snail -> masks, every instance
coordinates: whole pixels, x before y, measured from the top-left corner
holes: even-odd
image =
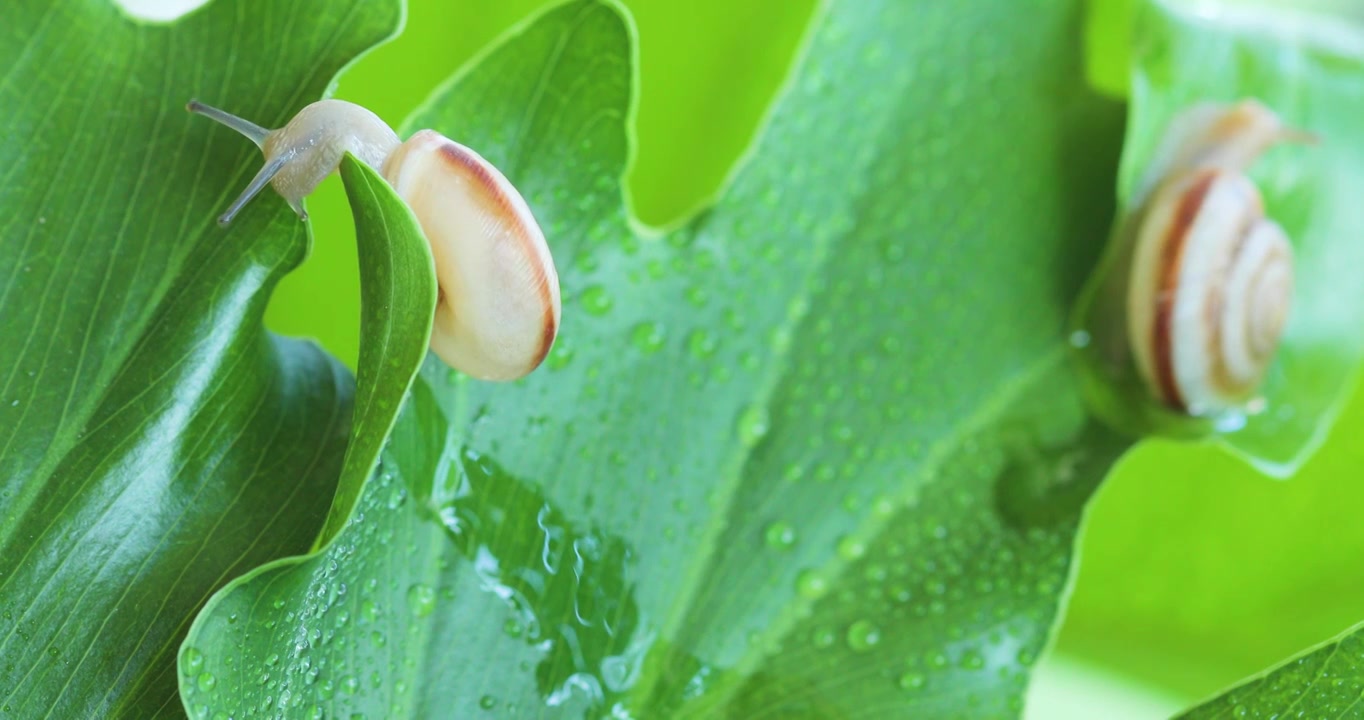
[[[1262,103],[1250,99],[1231,105],[1200,105],[1180,116],[1172,125],[1140,192],[1126,296],[1128,344],[1147,390],[1166,407],[1193,416],[1213,415],[1245,406],[1260,387],[1276,353],[1289,316],[1294,287],[1292,246],[1283,228],[1265,216],[1263,201],[1255,184],[1242,173],[1262,153],[1279,142],[1315,139],[1287,126]]]
[[[447,364],[475,378],[496,381],[514,380],[531,372],[544,360],[558,332],[561,304],[557,273],[543,234],[527,203],[503,174],[474,151],[431,130],[420,130],[404,142],[373,112],[352,103],[328,98],[306,106],[283,127],[272,131],[216,108],[191,100],[186,109],[223,124],[252,140],[264,152],[265,164],[217,222],[225,226],[269,183],[303,221],[308,218],[301,201],[335,170],[347,150],[383,175],[414,213],[431,248],[440,289],[430,348]]]

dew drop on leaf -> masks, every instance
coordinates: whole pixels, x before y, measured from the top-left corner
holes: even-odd
[[[827,580],[818,571],[807,569],[800,572],[796,579],[797,591],[802,597],[813,600],[822,597],[828,590]]]
[[[879,627],[867,620],[859,620],[850,625],[847,634],[847,642],[850,649],[859,652],[867,651],[879,644],[881,637]]]
[[[844,536],[838,543],[837,548],[837,552],[840,557],[847,561],[854,561],[862,557],[866,552],[866,547],[865,543],[858,539],[851,536]]]
[[[708,292],[704,286],[700,285],[693,285],[688,288],[685,293],[687,301],[695,307],[702,307],[708,302]]]
[[[906,690],[918,690],[923,688],[926,683],[926,678],[923,674],[911,672],[900,676],[897,683],[900,688]]]
[[[408,607],[415,617],[426,617],[434,611],[436,603],[436,593],[434,589],[424,584],[415,584],[409,587],[407,594]]]
[[[688,337],[687,344],[689,352],[695,357],[699,359],[703,359],[711,357],[715,353],[717,346],[715,338],[707,331],[703,329],[699,329],[692,332]]]
[[[182,665],[186,675],[194,675],[202,671],[205,660],[203,653],[196,647],[191,646],[184,649],[182,656]]]
[[[795,530],[789,523],[779,521],[770,524],[765,531],[766,544],[772,549],[781,550],[790,549],[795,543],[797,538]]]
[[[769,430],[770,425],[767,407],[760,405],[754,405],[745,410],[739,418],[738,431],[740,442],[746,447],[754,447],[765,437]]]
[[[216,687],[217,679],[212,673],[204,672],[199,674],[196,680],[197,687],[204,692],[212,692]]]
[[[861,499],[859,495],[853,492],[849,492],[844,495],[841,501],[841,505],[847,512],[854,512],[858,510],[861,504]]]
[[[613,306],[614,302],[612,298],[604,287],[599,285],[592,285],[583,291],[580,298],[584,310],[591,315],[602,316],[609,312]]]
[[[636,348],[647,354],[653,354],[662,348],[664,344],[664,334],[663,327],[660,323],[653,321],[648,321],[637,324],[632,332],[632,341]]]
[[[546,361],[546,367],[551,370],[560,370],[567,366],[573,357],[573,349],[561,340],[554,343]]]

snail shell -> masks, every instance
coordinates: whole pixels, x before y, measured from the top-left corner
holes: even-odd
[[[370,110],[344,101],[322,100],[304,107],[285,127],[271,131],[221,110],[191,100],[187,109],[222,123],[253,140],[265,155],[265,165],[218,221],[225,225],[267,185],[274,187],[301,219],[307,219],[302,200],[337,168],[347,151],[382,174],[414,213],[431,248],[440,292],[430,347],[447,364],[481,380],[510,381],[532,372],[548,354],[559,328],[561,305],[557,271],[543,234],[527,203],[502,173],[475,152],[431,130],[421,130],[404,142]]]
[[[1200,107],[1176,123],[1137,228],[1127,292],[1127,324],[1130,346],[1139,372],[1151,394],[1168,407],[1194,416],[1215,414],[1244,406],[1259,388],[1274,357],[1289,316],[1294,287],[1292,246],[1282,227],[1265,216],[1262,198],[1256,186],[1240,171],[1274,142],[1298,137],[1261,104],[1249,101],[1227,108]]]
[[[545,239],[527,204],[498,170],[473,151],[431,130],[420,130],[388,157],[382,172],[417,217],[426,236],[445,240],[431,245],[441,293],[433,326],[432,349],[449,364],[484,380],[513,380],[534,370],[549,352],[561,319],[559,283]]]

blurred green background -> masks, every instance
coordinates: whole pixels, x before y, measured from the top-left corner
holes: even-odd
[[[1272,482],[1212,448],[1151,442],[1138,447],[1110,478],[1090,509],[1076,586],[1054,655],[1040,667],[1029,707],[1030,717],[1160,717],[1364,619],[1364,523],[1357,522],[1364,499],[1358,469],[1364,456],[1364,402],[1357,395],[1324,450],[1292,481]],[[638,159],[628,179],[635,214],[652,227],[676,222],[714,195],[754,135],[795,54],[815,0],[626,0],[639,23],[641,82],[637,127]],[[410,0],[408,27],[402,37],[361,59],[341,78],[335,95],[368,106],[395,126],[437,86],[497,35],[551,3],[544,0]],[[334,178],[308,202],[315,234],[312,256],[279,287],[267,319],[273,330],[314,338],[353,366],[359,320],[357,259],[351,221],[339,180]],[[1090,77],[1105,91],[1120,95],[1125,87],[1128,25],[1134,0],[1095,0],[1087,37],[1091,54]],[[1358,14],[1357,0],[1314,0]]]

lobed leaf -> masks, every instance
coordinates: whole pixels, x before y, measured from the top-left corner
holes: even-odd
[[[345,369],[312,344],[267,335],[260,323],[271,288],[308,252],[307,230],[278,198],[259,201],[225,231],[213,220],[261,162],[252,144],[185,112],[185,101],[200,96],[269,125],[321,94],[342,65],[398,28],[398,4],[338,0],[289,5],[252,0],[220,1],[172,25],[139,25],[105,2],[22,0],[6,4],[0,39],[0,304],[0,659],[0,709],[16,717],[149,717],[177,713],[174,653],[196,611],[227,580],[270,559],[306,550],[321,527],[336,481],[350,421],[353,383]]]
[[[1065,319],[1110,221],[1122,111],[1090,94],[1080,74],[1079,3],[828,2],[821,7],[800,64],[755,150],[717,205],[666,237],[636,230],[620,199],[636,85],[631,27],[615,4],[580,0],[541,16],[442,89],[407,125],[435,128],[479,150],[517,183],[544,227],[560,267],[566,306],[561,336],[543,371],[509,387],[468,382],[429,361],[350,523],[317,556],[278,563],[226,589],[197,623],[180,661],[187,707],[229,713],[298,707],[328,716],[357,712],[390,717],[473,714],[481,709],[523,716],[620,712],[712,717],[1017,712],[1029,667],[1045,644],[1070,570],[1070,546],[1084,500],[1129,442],[1090,421],[1067,359]],[[216,678],[210,690],[193,679],[203,671]]]

